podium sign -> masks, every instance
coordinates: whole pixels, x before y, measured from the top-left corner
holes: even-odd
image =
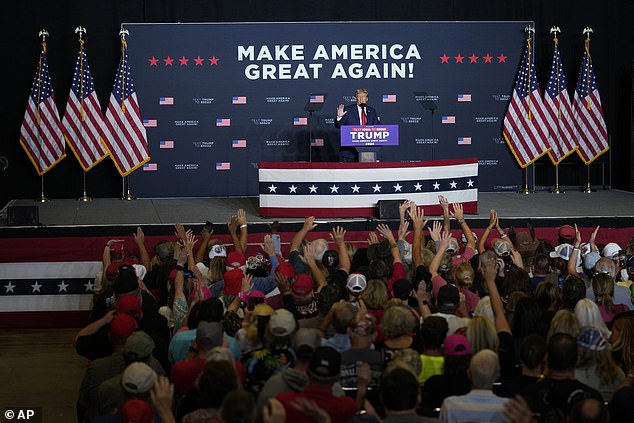
[[[370,147],[399,146],[399,129],[398,125],[367,125],[363,126],[351,125],[342,125],[340,129],[340,145],[352,147]]]

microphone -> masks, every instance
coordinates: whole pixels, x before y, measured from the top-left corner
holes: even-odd
[[[367,108],[366,107],[366,103],[361,103],[359,106],[363,109]]]

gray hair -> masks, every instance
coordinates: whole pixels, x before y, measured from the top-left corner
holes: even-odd
[[[478,389],[491,389],[495,381],[499,378],[500,372],[500,366],[498,356],[495,352],[489,349],[483,349],[472,357],[469,368],[469,372],[471,377],[471,383],[473,388]]]

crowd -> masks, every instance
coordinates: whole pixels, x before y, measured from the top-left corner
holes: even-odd
[[[631,422],[629,407],[634,398],[634,239],[624,248],[612,242],[597,244],[598,226],[586,241],[575,225],[561,225],[557,240],[536,240],[533,229],[504,228],[495,210],[491,210],[489,223],[479,238],[470,228],[460,203],[450,204],[440,196],[443,218],[429,222],[418,205],[406,201],[399,207],[400,223],[396,235],[388,225],[379,224],[363,246],[352,247],[343,228],[334,226],[328,239],[310,236],[317,223],[309,216],[285,249],[276,245],[271,234],[265,235],[257,252],[247,245],[248,218],[242,209],[227,224],[232,243],[223,244],[205,227],[198,234],[176,223],[173,239],[155,243],[149,253],[141,227],[133,237],[138,250],[132,256],[124,249],[122,240],[108,240],[103,251],[103,272],[97,278],[90,323],[78,332],[73,343],[78,354],[89,360],[77,400],[78,422],[229,422],[517,422]]]

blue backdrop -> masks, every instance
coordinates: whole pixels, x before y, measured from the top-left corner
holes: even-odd
[[[148,137],[151,161],[130,176],[136,196],[145,197],[213,196],[258,195],[258,161],[337,161],[339,134],[333,123],[337,105],[354,102],[354,90],[361,86],[369,90],[369,104],[376,108],[383,124],[399,124],[400,146],[382,148],[381,161],[410,161],[472,157],[479,158],[479,191],[517,190],[522,183],[522,174],[501,135],[502,121],[511,94],[525,38],[524,29],[529,22],[334,22],[330,23],[126,24],[129,56]]]

